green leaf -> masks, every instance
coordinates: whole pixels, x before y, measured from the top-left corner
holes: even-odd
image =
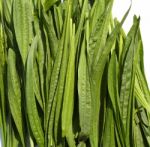
[[[37,63],[35,63],[36,71],[35,73],[36,77],[35,75],[36,80],[35,84],[38,84],[38,88],[36,90],[35,94],[38,93],[38,101],[42,101],[40,103],[41,107],[43,107],[44,112],[45,110],[45,106],[44,91],[44,65],[45,55],[44,44],[43,40],[44,40],[42,37],[42,30],[40,28],[38,17],[37,19],[36,17],[34,22],[35,24],[35,29],[36,33],[39,38],[39,39],[37,47],[37,54],[36,58]]]
[[[60,116],[59,112],[60,114],[60,109],[58,110],[59,107],[55,107],[58,106],[59,104],[57,105],[57,102],[62,100],[64,92],[65,86],[65,82],[67,69],[68,59],[68,45],[67,47],[69,40],[69,29],[67,29],[66,32],[64,46],[63,54],[61,64],[59,76],[59,80],[57,86],[57,87],[54,98],[53,97],[52,107],[50,115],[49,125],[48,132],[48,139],[50,142],[53,137],[53,130],[54,124],[56,128],[55,132],[56,131],[58,131],[57,129],[59,121],[58,120],[58,115],[60,118],[59,114]],[[56,111],[57,111],[57,115],[58,114],[56,119],[57,119],[56,123],[55,125],[54,122],[54,116]],[[57,138],[56,135],[55,137]]]
[[[5,16],[3,16],[8,24],[11,25],[11,20],[12,6],[12,0],[8,0],[10,1],[2,1],[2,5],[4,13],[3,11],[3,15]]]
[[[114,113],[114,118],[116,126],[117,134],[120,138],[119,140],[123,147],[124,146],[125,146],[124,138],[125,136],[125,131],[123,127],[121,117],[120,110],[119,97],[118,80],[118,75],[119,71],[118,70],[119,66],[117,61],[117,57],[116,56],[115,51],[113,51],[109,64],[108,71],[108,89],[110,97],[110,98],[112,105]]]
[[[50,9],[58,0],[45,0],[43,5],[44,7],[45,12],[46,11]]]
[[[118,83],[118,64],[117,59],[114,51],[111,56],[111,57],[108,70],[108,89],[110,96],[113,108],[116,114],[118,112],[116,111],[120,111],[120,109],[118,110],[119,106],[119,98]]]
[[[137,49],[135,44],[136,39],[135,38],[137,34],[138,31],[139,21],[140,20],[136,19],[135,18],[134,23],[129,33],[129,36],[131,36],[131,42],[127,50],[126,56],[125,56],[123,69],[122,78],[121,88],[120,95],[120,107],[122,119],[126,135],[126,145],[128,146],[132,145],[130,143],[132,131],[133,131],[132,128],[133,123],[131,123],[132,121],[133,115],[133,111],[134,93],[134,88],[135,72],[134,61],[136,49]]]
[[[82,44],[80,56],[79,60],[78,73],[78,85],[79,103],[79,116],[81,131],[81,139],[83,136],[87,139],[89,137],[91,129],[91,115],[92,117],[91,111],[92,107],[91,102],[91,95],[90,80],[88,68],[86,54],[86,47],[85,36],[82,43]]]
[[[5,91],[6,93],[5,85],[7,81],[6,76],[5,63],[6,65],[6,48],[5,48],[6,46],[4,34],[3,28],[1,22],[0,23],[0,101],[1,117],[2,121],[1,119],[2,126],[1,129],[2,129],[1,131],[3,135],[2,136],[1,141],[2,139],[2,145],[5,145],[7,140],[6,139],[6,128],[7,130],[6,125],[6,106]]]
[[[43,15],[44,27],[47,32],[47,36],[48,36],[49,43],[51,50],[52,53],[51,53],[54,60],[55,60],[55,57],[57,56],[57,52],[59,45],[58,47],[59,42],[58,38],[57,40],[56,32],[55,32],[53,20],[52,15],[50,12],[48,16],[45,12]]]
[[[22,59],[24,65],[25,65],[28,53],[29,48],[29,44],[30,44],[32,40],[30,39],[32,39],[31,18],[32,17],[31,14],[32,14],[31,9],[29,2],[30,1],[18,0],[14,0],[13,7],[13,19],[15,34],[17,42]]]
[[[98,20],[102,18],[101,17],[105,9],[105,0],[95,0],[91,10],[90,13],[90,18],[91,16],[90,20],[91,24],[90,22],[90,29],[92,33],[93,31],[97,25],[98,25],[100,20]]]
[[[42,109],[43,110],[44,110],[43,105],[41,94],[40,89],[40,82],[38,69],[37,65],[38,66],[35,60],[34,67],[34,72],[33,70],[34,78],[33,76],[34,80],[34,90],[36,98],[39,104]]]
[[[51,135],[48,135],[47,133],[50,133],[48,129],[49,127],[49,123],[51,115],[52,107],[56,92],[57,86],[58,86],[59,78],[61,67],[62,61],[66,59],[63,59],[63,54],[67,48],[68,42],[68,36],[69,38],[68,34],[70,17],[70,6],[69,4],[67,5],[68,7],[66,11],[65,23],[62,36],[61,39],[60,41],[59,39],[58,48],[59,52],[57,52],[56,57],[56,61],[55,59],[54,63],[51,76],[50,87],[49,96],[48,101],[46,107],[46,116],[45,121],[47,129],[46,131],[47,131],[46,134],[47,134],[49,139],[51,138]],[[58,117],[60,112],[58,110],[58,114],[57,118]],[[61,100],[60,101],[61,103]]]
[[[140,123],[136,122],[134,122],[134,137],[135,141],[134,139],[135,143],[135,147],[140,147],[138,146],[142,147],[145,147],[142,133],[140,127]],[[138,117],[137,115],[136,117]]]
[[[28,56],[27,61],[26,78],[26,103],[28,118],[31,129],[32,132],[35,138],[38,145],[42,147],[44,147],[44,135],[42,127],[38,113],[36,102],[34,90],[34,68],[33,66],[36,48],[37,48],[37,43],[38,39],[39,38],[35,37],[32,43]]]
[[[23,127],[22,111],[21,108],[21,89],[20,82],[16,67],[16,56],[15,52],[11,49],[9,49],[8,54],[8,71],[7,75],[8,83],[8,97],[10,109],[12,114],[13,118],[14,121],[20,136],[22,144],[22,146],[25,146],[24,142]]]
[[[99,119],[100,101],[100,93],[101,81],[102,77],[106,62],[108,58],[108,56],[115,42],[116,38],[117,35],[120,30],[121,26],[126,18],[129,12],[130,8],[129,8],[127,12],[125,14],[120,24],[119,24],[114,28],[112,32],[108,38],[104,48],[103,51],[99,57],[97,61],[94,65],[92,65],[90,73],[91,79],[91,83],[92,101],[92,112],[94,115],[93,119],[92,120],[92,131],[90,135],[90,139],[92,147],[93,146],[97,146],[98,144],[99,132],[98,134],[99,126]]]
[[[73,117],[74,103],[74,99],[75,79],[75,56],[76,52],[75,43],[75,26],[72,27],[72,20],[70,20],[70,25],[68,26],[70,30],[70,54],[68,64],[66,77],[64,93],[63,101],[62,114],[62,136],[66,136],[67,141],[69,145],[70,146],[74,147],[76,146],[75,143],[73,131],[73,123],[72,121]]]
[[[4,67],[5,61],[6,60],[5,57],[5,40],[4,35],[3,26],[0,21],[0,68],[2,68]],[[1,70],[2,70],[3,69],[1,69]]]
[[[112,107],[110,106],[112,106],[110,102],[110,100],[108,100],[107,103],[108,103],[107,105],[106,116],[105,121],[105,125],[103,135],[103,145],[104,147],[108,147],[113,146],[111,147],[116,147],[115,140],[115,125],[114,120]]]
[[[63,10],[62,12],[61,7],[56,7],[55,5],[54,10],[55,19],[56,23],[57,33],[58,38],[60,38],[62,31],[63,22],[62,18],[62,14]]]
[[[144,94],[142,89],[141,89],[139,84],[138,81],[137,76],[135,79],[135,95],[137,99],[143,107],[144,108],[150,113],[150,106],[147,100],[148,97],[149,99],[150,95],[149,94],[147,95]]]
[[[84,22],[85,18],[85,13],[86,15],[85,11],[86,13],[88,6],[88,0],[84,0],[83,6],[82,9],[80,18],[79,22],[75,36],[75,48],[77,48],[79,42],[79,38],[80,38],[83,27]]]
[[[56,59],[54,63],[51,75],[50,84],[49,92],[48,97],[48,99],[46,103],[48,104],[46,104],[45,121],[45,126],[48,127],[49,119],[52,107],[53,100],[56,92],[56,90],[58,83],[60,70],[62,59],[63,54],[63,50],[64,36],[65,35],[63,32],[63,35],[60,41],[58,46],[59,52],[57,52]]]
[[[110,19],[112,7],[113,1],[111,0],[108,5],[101,17],[99,19],[94,27],[94,28],[91,33],[89,40],[88,57],[89,55],[89,64],[92,65],[96,63],[97,62],[100,55],[101,54],[106,42],[106,39],[108,34]]]

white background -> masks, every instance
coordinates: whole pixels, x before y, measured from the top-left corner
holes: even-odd
[[[144,52],[145,70],[147,79],[150,87],[150,53],[150,0],[133,0],[132,3],[132,7],[128,17],[125,22],[123,26],[127,33],[132,24],[132,19],[134,14],[141,17],[141,24],[140,24],[143,41],[144,47]],[[118,20],[122,20],[121,19],[128,8],[131,2],[130,0],[114,0],[113,15],[113,16],[118,18]],[[1,147],[1,139],[0,141],[0,147]]]
[[[135,14],[141,18],[140,27],[142,35],[143,42],[144,48],[144,59],[145,71],[148,83],[150,88],[150,54],[150,0],[132,0],[132,7],[130,12],[123,26],[126,32],[128,32],[132,24],[132,22],[134,14]],[[129,7],[131,3],[131,0],[114,0],[113,15],[113,16],[118,18],[120,21],[126,11]]]

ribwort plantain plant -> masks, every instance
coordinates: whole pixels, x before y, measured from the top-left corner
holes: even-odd
[[[0,0],[0,127],[2,146],[5,147],[101,147],[146,147],[150,146],[150,94],[144,71],[142,39],[139,26],[141,19],[134,16],[132,25],[130,31],[126,34],[123,29],[122,26],[131,8],[129,8],[120,22],[112,17],[112,12],[113,0],[35,0]]]

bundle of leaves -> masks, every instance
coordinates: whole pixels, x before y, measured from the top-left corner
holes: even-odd
[[[112,12],[113,0],[67,0],[63,1],[57,0],[1,0],[0,3],[0,120],[1,138],[3,147],[31,147],[35,146],[42,147],[123,147],[146,147],[150,146],[150,94],[144,72],[143,55],[143,47],[140,33],[139,24],[140,19],[135,16],[133,21],[133,25],[127,35],[123,31],[122,25],[128,15],[130,7],[120,23],[112,17]]]

